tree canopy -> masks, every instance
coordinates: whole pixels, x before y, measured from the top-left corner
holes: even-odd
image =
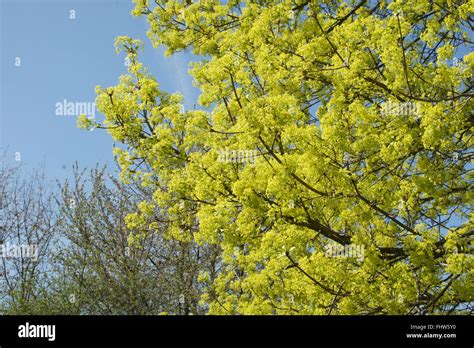
[[[138,232],[129,241],[132,245],[159,228],[157,212],[167,217],[166,237],[220,248],[218,275],[201,270],[200,279],[206,291],[201,300],[209,305],[209,314],[391,314],[460,313],[471,311],[474,291],[472,247],[472,176],[473,78],[474,59],[471,37],[474,21],[472,0],[366,1],[301,0],[261,1],[221,1],[135,0],[134,16],[146,16],[149,24],[148,35],[155,48],[164,45],[168,56],[185,50],[196,55],[189,71],[201,92],[198,109],[185,110],[180,93],[165,93],[139,60],[141,42],[125,36],[116,38],[117,51],[126,53],[131,65],[115,87],[97,87],[97,108],[106,118],[100,125],[82,117],[79,126],[105,128],[120,145],[115,148],[123,182],[136,182],[153,191],[152,197],[139,203],[135,212],[126,217],[128,228]],[[327,252],[331,250],[347,251],[354,246],[359,255]]]

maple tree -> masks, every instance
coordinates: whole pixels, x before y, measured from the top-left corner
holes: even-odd
[[[97,108],[106,118],[100,125],[82,116],[79,126],[105,128],[122,146],[115,148],[123,182],[137,181],[154,191],[153,198],[139,203],[136,212],[127,216],[128,228],[142,231],[129,240],[131,244],[160,225],[153,217],[158,209],[168,218],[167,238],[218,246],[220,255],[218,276],[202,270],[200,278],[205,289],[202,301],[209,304],[209,314],[410,314],[471,312],[474,289],[472,247],[472,171],[473,79],[474,55],[470,50],[474,8],[472,0],[368,1],[220,1],[135,0],[134,16],[147,16],[149,27],[148,35],[154,46],[165,45],[168,56],[189,48],[196,56],[190,71],[201,92],[199,109],[187,110],[182,106],[182,95],[165,93],[139,60],[141,42],[125,36],[116,38],[117,50],[125,52],[131,65],[115,87],[97,87]],[[327,254],[328,248],[354,246],[364,253],[356,257]],[[232,155],[222,160],[223,151],[255,152],[254,162]]]

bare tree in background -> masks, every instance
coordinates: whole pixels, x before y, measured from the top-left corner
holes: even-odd
[[[153,190],[144,188],[137,184],[126,185],[107,173],[106,169],[80,170],[76,164],[73,168],[73,179],[57,186],[58,190],[53,194],[48,191],[44,176],[38,171],[23,177],[21,168],[6,165],[3,160],[0,165],[0,245],[31,245],[37,248],[37,257],[0,257],[0,314],[133,314],[140,315],[166,313],[179,315],[204,314],[207,309],[206,304],[199,303],[204,284],[198,282],[199,271],[207,271],[213,278],[218,272],[219,250],[214,246],[200,246],[195,243],[166,238],[167,218],[157,210],[152,218],[159,224],[155,231],[140,231],[127,228],[125,216],[134,212],[139,202],[151,199]],[[130,235],[141,235],[137,246],[129,246]],[[190,233],[198,226],[186,226]]]
[[[0,159],[0,299],[0,313],[31,313],[33,308],[41,308],[37,305],[43,301],[47,275],[51,265],[50,254],[50,246],[55,232],[56,224],[54,202],[51,195],[47,188],[43,174],[39,171],[34,171],[28,176],[22,177],[20,168],[6,164],[5,157],[3,154]],[[21,252],[12,254],[8,252],[14,249]]]

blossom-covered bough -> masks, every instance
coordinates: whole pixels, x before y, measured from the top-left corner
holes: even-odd
[[[128,55],[128,75],[121,76],[117,86],[97,89],[97,109],[106,116],[103,125],[81,118],[82,126],[104,127],[122,146],[116,149],[124,180],[137,180],[154,189],[153,201],[142,202],[128,219],[128,225],[151,234],[158,224],[152,218],[154,210],[163,210],[169,218],[168,237],[216,245],[221,249],[220,268],[216,279],[203,270],[200,275],[205,289],[202,299],[213,314],[380,314],[471,313],[474,290],[472,247],[472,174],[473,80],[474,56],[470,34],[474,23],[472,1],[448,0],[394,1],[314,1],[292,0],[270,1],[220,1],[135,0],[134,16],[147,16],[150,27],[148,35],[155,47],[164,45],[170,55],[189,48],[197,57],[190,70],[201,93],[199,100],[202,109],[183,110],[180,95],[165,93],[137,59],[141,43],[128,37],[117,37],[116,46]],[[255,164],[219,160],[219,150],[256,151]],[[365,255],[339,254],[333,258],[327,250],[335,245],[356,247]]]

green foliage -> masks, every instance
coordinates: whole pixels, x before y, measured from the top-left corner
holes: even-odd
[[[103,169],[92,169],[89,174],[74,165],[73,180],[65,182],[54,195],[45,192],[45,185],[41,177],[21,178],[19,168],[4,167],[0,162],[0,314],[27,315],[157,315],[162,313],[184,315],[205,313],[208,305],[199,303],[202,287],[198,280],[199,272],[204,270],[216,274],[218,249],[209,245],[198,246],[195,242],[178,241],[164,237],[164,232],[168,223],[165,215],[158,210],[151,217],[155,224],[146,234],[126,226],[125,217],[134,211],[141,201],[151,198],[153,192],[136,182],[126,186]],[[1,248],[5,245],[29,244],[39,247],[36,257],[5,257]]]
[[[470,48],[469,29],[472,24],[473,1],[448,0],[392,1],[230,1],[204,0],[196,1],[158,0],[152,9],[150,1],[137,0],[133,15],[146,15],[150,26],[148,35],[155,47],[164,45],[170,55],[189,48],[200,58],[192,66],[191,73],[202,92],[198,101],[206,110],[183,110],[180,94],[166,94],[138,60],[139,42],[126,37],[117,38],[117,48],[126,52],[131,62],[127,74],[120,77],[117,87],[97,88],[97,107],[106,117],[103,125],[114,139],[125,145],[115,151],[122,168],[121,179],[130,182],[136,181],[153,190],[153,197],[138,205],[137,211],[127,217],[128,226],[145,234],[154,229],[153,211],[164,211],[169,220],[167,235],[175,240],[214,244],[221,250],[221,266],[217,277],[203,269],[200,278],[207,290],[201,301],[210,304],[210,314],[353,314],[460,313],[472,310],[473,293],[472,220],[472,77],[474,53],[467,53],[454,65],[452,59]],[[327,249],[332,244],[364,246],[364,258],[328,257]],[[257,151],[256,164],[219,160],[219,151]]]
[[[52,285],[49,290],[52,306],[59,307],[59,313],[106,315],[115,314],[142,315],[159,314],[163,312],[171,314],[202,314],[205,308],[198,304],[200,291],[197,281],[199,269],[206,267],[212,259],[207,249],[192,243],[182,243],[164,238],[163,231],[166,226],[166,218],[158,213],[153,216],[155,221],[161,221],[154,229],[145,235],[139,235],[132,246],[128,242],[136,231],[125,226],[125,216],[134,210],[139,202],[149,196],[149,190],[142,188],[138,185],[124,185],[105,173],[105,169],[91,171],[88,178],[76,167],[74,171],[74,180],[71,184],[66,182],[59,197],[61,242],[54,254],[56,270],[51,280]]]

